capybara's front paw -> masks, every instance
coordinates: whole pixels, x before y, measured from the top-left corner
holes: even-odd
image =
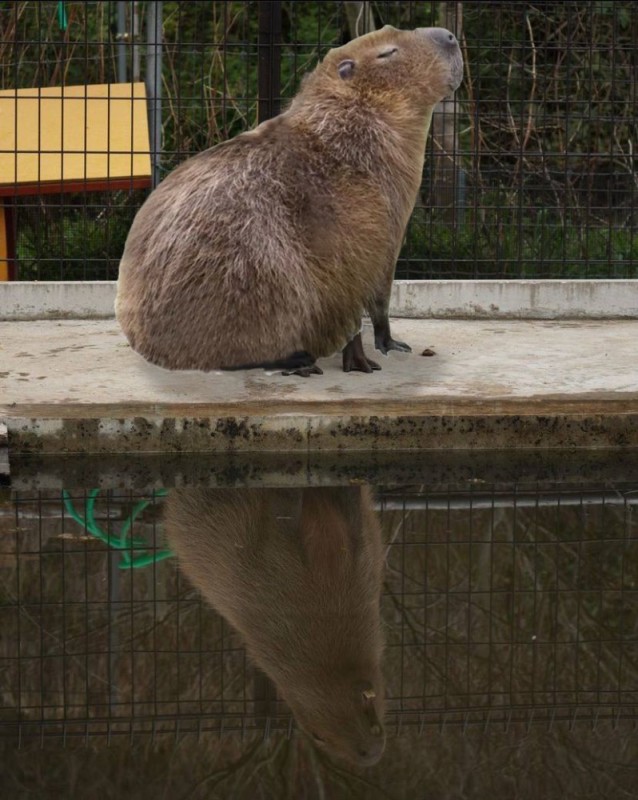
[[[412,348],[406,343],[394,339],[390,336],[386,336],[382,334],[375,335],[375,348],[387,356],[388,350],[395,350],[401,352],[411,352]]]

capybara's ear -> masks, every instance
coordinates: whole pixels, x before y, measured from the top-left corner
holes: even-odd
[[[340,77],[344,80],[350,79],[354,73],[355,65],[355,61],[351,59],[347,59],[340,62],[338,66],[338,72]]]

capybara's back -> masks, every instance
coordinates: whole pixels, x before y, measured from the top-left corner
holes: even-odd
[[[136,217],[121,262],[117,304],[117,316],[134,349],[162,367],[212,369],[268,361],[300,349],[322,350],[311,334],[321,316],[320,299],[309,264],[309,251],[302,228],[303,194],[305,162],[286,144],[286,124],[282,123],[269,130],[263,128],[200,154],[177,169],[153,192]],[[340,340],[332,338],[327,350],[338,348]],[[351,312],[348,325],[354,329],[357,316]]]
[[[117,317],[133,348],[152,362],[171,369],[231,368],[279,361],[301,351],[320,358],[344,346],[359,330],[363,309],[369,309],[374,321],[387,317],[387,303],[397,254],[420,185],[427,132],[433,106],[458,85],[463,65],[455,38],[443,29],[397,30],[388,26],[331,51],[303,83],[300,91],[284,114],[192,158],[177,168],[152,192],[133,222],[121,261],[116,306]]]
[[[382,641],[379,608],[383,561],[380,530],[369,491],[362,487],[328,489],[264,490],[173,490],[166,500],[165,521],[167,540],[178,557],[182,571],[210,603],[241,635],[252,658],[277,686],[301,727],[328,751],[360,764],[374,763],[382,754],[385,738],[383,729],[384,687],[381,669]]]

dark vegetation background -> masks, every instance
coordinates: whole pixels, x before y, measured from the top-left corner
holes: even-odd
[[[462,2],[369,2],[377,27],[386,23],[404,27],[443,24],[458,31],[466,60],[466,80],[430,139],[421,200],[414,212],[396,277],[451,278],[563,278],[635,277],[638,258],[638,182],[635,157],[638,110],[638,5],[632,0],[606,0],[515,2],[508,0],[466,0]],[[259,2],[163,2],[163,173],[169,171],[185,157],[253,126],[256,122]],[[68,26],[61,29],[58,2],[0,2],[0,88],[67,85],[116,81],[116,2],[65,2]],[[19,272],[20,279],[114,279],[127,230],[145,192],[119,192],[20,199],[17,207]],[[281,95],[290,98],[301,78],[330,47],[349,40],[347,2],[282,1]],[[147,2],[127,3],[129,19],[137,9],[142,81],[146,65],[145,26]]]

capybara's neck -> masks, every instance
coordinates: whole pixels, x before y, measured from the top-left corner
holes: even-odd
[[[322,149],[339,162],[364,171],[381,172],[388,171],[397,177],[396,169],[411,173],[422,161],[431,120],[431,112],[417,113],[413,107],[395,96],[363,95],[348,96],[337,92],[312,91],[312,86],[307,86],[303,92],[295,98],[286,115],[291,126],[305,132],[319,142]]]

